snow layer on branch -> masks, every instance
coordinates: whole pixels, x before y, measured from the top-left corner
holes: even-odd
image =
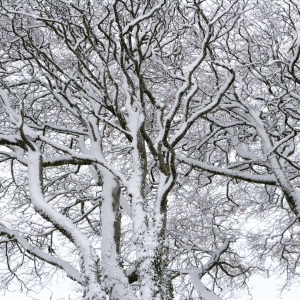
[[[84,272],[84,276],[87,283],[85,299],[101,299],[104,295],[98,282],[95,270],[95,265],[98,258],[91,248],[89,240],[85,237],[83,233],[79,231],[75,224],[57,211],[48,203],[46,201],[42,192],[42,184],[40,176],[41,166],[41,154],[37,151],[28,150],[28,163],[29,189],[31,198],[31,202],[36,210],[45,218],[67,235],[72,242],[80,249],[82,256]]]
[[[186,158],[182,156],[177,156],[178,160],[191,165],[215,174],[227,176],[253,182],[261,183],[270,184],[274,185],[276,183],[276,179],[274,175],[261,175],[251,174],[236,170],[234,170],[226,168],[216,167],[191,158]]]
[[[23,237],[14,231],[7,228],[2,227],[2,229],[0,226],[0,232],[5,233],[17,240],[27,252],[53,265],[57,266],[65,271],[67,276],[76,281],[82,284],[83,282],[83,278],[79,272],[69,263],[63,260],[58,257],[53,256],[46,253],[40,249],[29,244],[24,237]]]
[[[189,272],[190,280],[201,299],[206,300],[220,300],[222,299],[207,289],[203,284],[199,278],[198,275],[197,271],[196,270],[194,271]]]

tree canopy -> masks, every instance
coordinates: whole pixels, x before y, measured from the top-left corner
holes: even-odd
[[[72,279],[82,289],[83,299],[137,300],[164,299],[233,299],[247,284],[248,279],[254,272],[285,274],[286,286],[298,279],[300,252],[299,132],[300,128],[300,13],[298,0],[139,0],[1,0],[0,5],[0,158],[1,178],[0,261],[7,267],[1,270],[0,287],[6,290],[11,282],[17,282],[23,290],[30,290],[37,285],[44,286],[56,271]]]

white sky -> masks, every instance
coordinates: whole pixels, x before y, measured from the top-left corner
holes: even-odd
[[[280,290],[279,290],[281,282],[275,278],[264,279],[263,277],[259,276],[254,276],[250,281],[250,285],[253,286],[252,292],[253,298],[249,296],[245,295],[236,299],[237,300],[297,300],[300,298],[299,295],[300,286],[295,286],[290,289],[290,291],[285,291],[280,297]],[[82,295],[71,291],[72,287],[72,281],[69,279],[67,279],[63,282],[53,282],[52,285],[47,287],[43,291],[38,294],[32,294],[31,297],[21,293],[13,292],[8,293],[8,291],[4,297],[3,293],[4,292],[0,293],[0,299],[3,300],[66,300],[70,299],[75,300],[79,300]]]
[[[266,279],[260,276],[254,276],[250,281],[250,285],[254,287],[252,289],[253,299],[249,296],[244,296],[237,299],[240,300],[280,300],[278,299],[287,300],[296,300],[300,299],[299,294],[299,290],[300,286],[293,286],[289,291],[287,290],[280,295],[280,288],[282,285],[282,281],[277,279],[273,277]]]
[[[69,279],[67,278],[63,281],[53,280],[51,284],[50,284],[39,293],[31,293],[29,296],[24,293],[16,292],[5,292],[7,293],[0,292],[0,299],[3,300],[69,300],[69,299],[73,300],[77,300],[81,299],[81,293],[77,293],[71,289],[74,288],[74,283]]]

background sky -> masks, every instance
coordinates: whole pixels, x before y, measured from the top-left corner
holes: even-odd
[[[293,286],[288,292],[287,290],[280,295],[280,286],[282,283],[282,281],[273,277],[266,279],[260,276],[253,276],[249,284],[253,287],[252,291],[253,295],[253,299],[249,295],[245,295],[236,299],[237,300],[300,300],[300,284],[297,286]],[[14,292],[7,292],[4,296],[2,291],[0,294],[0,299],[3,300],[58,300],[79,299],[81,298],[81,294],[71,291],[73,284],[71,280],[67,278],[64,282],[58,282],[57,280],[53,280],[52,284],[39,293],[35,294],[28,295],[20,293]]]

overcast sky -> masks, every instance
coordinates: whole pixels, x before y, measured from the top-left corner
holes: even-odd
[[[253,296],[252,300],[298,300],[299,298],[299,290],[300,286],[295,286],[288,291],[285,291],[280,297],[280,280],[276,280],[276,278],[265,279],[259,276],[254,276],[249,283],[253,286],[252,293],[253,291]],[[70,299],[75,300],[80,299],[81,295],[75,292],[71,292],[72,286],[72,281],[68,279],[64,282],[53,282],[52,285],[42,291],[38,294],[32,294],[32,297],[26,296],[25,294],[17,293],[7,293],[3,297],[3,291],[0,295],[0,300],[64,300],[68,300],[70,294]],[[246,295],[245,296],[237,298],[237,300],[249,300],[252,298]]]

